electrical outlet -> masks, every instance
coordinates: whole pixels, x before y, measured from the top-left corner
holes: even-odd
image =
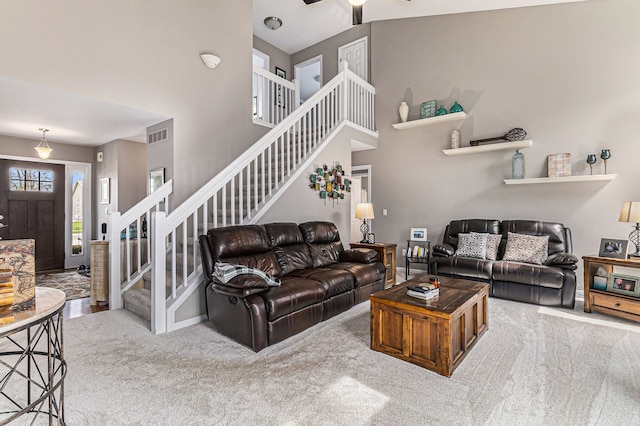
[[[402,249],[402,256],[405,256],[406,258],[407,250],[408,249]]]

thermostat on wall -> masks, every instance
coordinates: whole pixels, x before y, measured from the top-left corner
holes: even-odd
[[[103,152],[97,152],[97,162],[103,162]]]

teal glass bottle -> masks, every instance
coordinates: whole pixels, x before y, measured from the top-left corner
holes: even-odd
[[[516,151],[512,158],[512,179],[524,179],[525,175],[525,159],[523,154],[517,148]]]
[[[456,101],[455,101],[449,112],[452,113],[463,112],[463,109],[461,105]]]
[[[446,107],[445,109],[443,105],[440,105],[440,106],[436,112],[436,116],[439,116],[447,114],[447,112]]]

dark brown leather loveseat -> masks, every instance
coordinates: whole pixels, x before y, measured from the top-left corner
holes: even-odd
[[[572,242],[570,229],[559,223],[524,220],[494,220],[472,219],[451,221],[446,228],[442,243],[434,246],[431,264],[432,272],[441,275],[457,277],[490,283],[490,296],[541,305],[573,308],[575,301],[577,257],[572,254]],[[547,258],[541,265],[503,260],[507,238],[509,232],[513,233],[549,237]],[[494,234],[502,234],[496,260],[492,260],[455,256],[459,234],[472,232]]]
[[[342,312],[363,301],[368,300],[369,295],[384,288],[385,266],[376,260],[376,252],[368,249],[344,250],[337,228],[332,222],[307,222],[299,225],[292,223],[276,223],[261,225],[245,225],[211,229],[207,234],[199,237],[203,268],[208,281],[206,288],[207,312],[210,320],[219,332],[257,351],[281,341]],[[263,278],[252,275],[239,275],[224,284],[213,272],[216,262],[244,265],[259,269],[281,281],[281,286],[268,287]]]

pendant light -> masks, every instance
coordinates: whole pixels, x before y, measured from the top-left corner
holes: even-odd
[[[35,147],[35,149],[38,153],[39,157],[43,159],[47,159],[52,151],[52,150],[48,144],[45,137],[45,133],[49,131],[48,129],[39,128],[40,132],[41,130],[43,134],[42,139],[39,144]]]

